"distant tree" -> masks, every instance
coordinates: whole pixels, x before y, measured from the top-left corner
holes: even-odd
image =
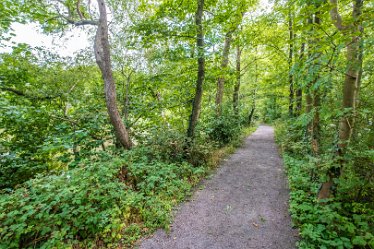
[[[204,0],[197,0],[197,9],[195,14],[196,34],[197,58],[198,64],[197,79],[196,84],[195,95],[193,100],[192,111],[191,113],[187,131],[187,138],[193,139],[195,131],[196,126],[198,121],[201,109],[201,105],[203,93],[203,86],[205,75],[205,47],[204,37],[203,22]]]

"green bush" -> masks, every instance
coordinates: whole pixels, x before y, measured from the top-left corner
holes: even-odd
[[[209,164],[209,158],[211,157],[212,153],[216,147],[216,144],[211,142],[203,131],[202,129],[198,130],[197,135],[193,140],[187,138],[185,133],[182,133],[174,130],[170,130],[167,134],[157,129],[155,129],[148,137],[146,143],[146,147],[143,147],[143,149],[147,148],[143,155],[146,154],[153,158],[157,158],[163,161],[182,163],[186,161],[193,165],[197,167]],[[238,129],[237,133],[241,133]]]
[[[147,147],[151,149],[153,154],[157,153],[157,156],[164,160],[171,161],[179,161],[177,162],[183,161],[184,158],[186,137],[185,134],[175,130],[170,130],[166,133],[158,128],[155,128],[147,137],[145,144]]]
[[[316,198],[319,186],[318,182],[311,181],[310,172],[314,164],[304,158],[298,159],[294,156],[288,155],[286,152],[283,157],[285,162],[291,191],[290,196],[290,211],[294,224],[299,227],[301,239],[299,243],[299,248],[305,249],[324,248],[374,248],[374,231],[373,227],[374,211],[366,204],[355,202],[342,202],[340,196],[326,203],[320,203]]]
[[[325,131],[322,135],[325,141],[321,143],[320,153],[316,156],[311,154],[310,147],[310,142],[305,133],[309,119],[308,115],[302,115],[296,119],[277,123],[276,140],[281,146],[290,188],[290,211],[294,225],[299,228],[301,240],[298,245],[301,249],[334,248],[374,248],[374,215],[373,198],[372,168],[371,164],[372,156],[367,147],[362,144],[352,144],[346,155],[347,162],[341,175],[336,183],[335,197],[326,201],[318,200],[317,197],[320,185],[325,179],[327,170],[336,165],[336,149],[326,142],[335,136],[329,131]]]
[[[239,138],[240,133],[242,126],[242,120],[234,115],[235,114],[229,113],[231,114],[225,114],[218,117],[217,116],[213,116],[209,118],[205,127],[205,131],[209,138],[220,146],[223,146]]]
[[[0,248],[64,248],[74,245],[90,247],[97,243],[107,245],[121,238],[128,244],[140,237],[139,229],[143,226],[150,230],[159,227],[167,227],[169,223],[169,216],[171,208],[182,199],[193,183],[204,174],[203,168],[193,167],[189,163],[175,164],[165,163],[142,156],[142,148],[127,153],[120,158],[111,158],[110,163],[97,162],[92,164],[86,163],[74,169],[55,175],[41,177],[28,181],[21,187],[10,193],[3,193],[0,197]]]
[[[116,236],[123,228],[132,208],[139,208],[142,197],[117,180],[118,168],[123,162],[118,161],[111,164],[96,164],[79,168],[65,172],[60,175],[38,178],[26,182],[25,187],[17,189],[11,194],[0,195],[0,221],[1,225],[0,234],[2,248],[30,248],[39,247],[43,248],[64,247],[64,244],[74,244],[80,241],[86,242],[90,239],[95,239],[96,234],[101,234],[105,240]]]

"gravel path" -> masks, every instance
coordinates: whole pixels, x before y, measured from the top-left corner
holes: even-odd
[[[211,179],[203,183],[205,188],[196,192],[190,201],[181,205],[175,216],[170,233],[166,234],[163,230],[159,230],[151,237],[142,241],[140,245],[140,249],[248,249],[252,248],[277,249],[293,249],[297,240],[297,231],[291,228],[291,222],[288,212],[288,192],[287,181],[283,172],[283,165],[275,144],[273,127],[261,125],[256,132],[246,139],[245,144],[226,160]]]

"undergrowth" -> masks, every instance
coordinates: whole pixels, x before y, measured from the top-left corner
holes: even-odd
[[[352,172],[349,165],[338,183],[338,189],[334,198],[323,201],[317,199],[317,194],[319,190],[320,184],[324,179],[326,167],[333,163],[333,159],[328,156],[330,154],[321,155],[317,158],[309,154],[307,148],[307,141],[303,141],[301,133],[294,132],[290,126],[284,123],[278,123],[276,131],[277,142],[281,145],[285,165],[288,176],[290,191],[290,211],[294,225],[299,228],[300,240],[297,246],[302,249],[353,248],[361,248],[370,249],[374,248],[374,225],[373,227],[374,215],[373,202],[367,197],[374,194],[367,193],[366,198],[357,195],[359,191],[362,195],[362,189],[360,183]],[[365,187],[370,189],[370,185],[366,184]]]
[[[112,154],[102,151],[96,155],[96,162],[87,159],[81,161],[79,165],[74,168],[55,175],[40,176],[30,180],[12,190],[6,189],[0,193],[0,248],[127,248],[132,247],[136,240],[160,227],[168,229],[170,222],[170,216],[172,208],[189,194],[192,187],[198,183],[219,161],[241,143],[242,138],[255,129],[247,128],[241,131],[243,135],[232,141],[224,147],[213,147],[199,144],[189,152],[199,151],[199,156],[204,158],[200,164],[194,161],[189,161],[178,154],[183,152],[171,148],[179,148],[178,140],[165,142],[163,147],[158,147],[157,142],[147,146],[139,146],[130,151],[119,154]]]

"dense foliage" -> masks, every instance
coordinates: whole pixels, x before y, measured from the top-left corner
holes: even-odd
[[[144,155],[150,152],[145,149],[140,148],[114,159],[109,155],[104,153],[100,155],[102,161],[94,162],[83,162],[76,168],[57,175],[36,178],[25,183],[24,187],[19,188],[10,194],[5,194],[1,196],[0,208],[2,212],[0,219],[2,226],[0,233],[2,239],[0,244],[2,248],[34,247],[53,248],[76,244],[92,247],[93,243],[107,245],[124,236],[124,243],[128,244],[138,237],[143,228],[152,229],[160,226],[167,227],[172,206],[182,199],[189,190],[192,184],[204,174],[205,169],[201,167],[193,167],[187,163],[165,163],[155,160],[151,161]]]
[[[28,248],[99,247],[131,246],[135,240],[159,227],[168,227],[171,210],[210,169],[248,133],[248,126],[258,120],[277,124],[277,139],[283,152],[291,190],[290,212],[301,236],[300,248],[373,248],[374,159],[373,150],[374,139],[373,58],[373,3],[360,0],[344,1],[261,1],[239,0],[217,1],[210,0],[182,1],[61,0],[15,1],[5,0],[0,3],[0,49],[7,48],[9,52],[0,52],[0,248]],[[68,38],[69,34],[85,34],[93,45],[65,58],[50,48],[11,43],[15,22],[38,24],[45,34],[58,40]]]
[[[295,226],[299,227],[301,239],[299,243],[299,248],[372,248],[374,245],[374,237],[373,222],[374,218],[373,191],[373,182],[368,179],[373,174],[366,171],[371,169],[366,169],[360,173],[355,170],[353,164],[351,164],[339,181],[338,192],[334,199],[324,200],[318,200],[317,197],[321,182],[324,176],[323,172],[334,163],[333,154],[327,151],[323,158],[318,158],[305,154],[308,144],[302,140],[300,134],[296,134],[295,124],[278,124],[277,137],[284,151],[283,156],[288,176],[291,193],[290,198],[290,212]],[[369,156],[367,151],[363,151],[357,161]],[[289,131],[287,127],[293,127]],[[352,159],[356,156],[351,154]]]

